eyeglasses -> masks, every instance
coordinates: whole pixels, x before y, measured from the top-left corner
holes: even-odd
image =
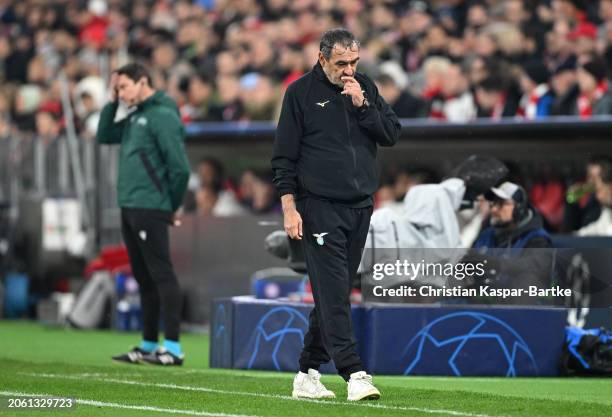
[[[495,208],[500,209],[504,206],[509,205],[514,205],[515,203],[514,201],[510,200],[497,200],[493,201],[489,201],[489,207],[491,208]]]

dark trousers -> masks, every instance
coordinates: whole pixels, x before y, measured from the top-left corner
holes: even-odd
[[[357,272],[368,231],[372,211],[372,207],[360,208],[351,208],[326,201],[309,198],[298,200],[297,208],[303,219],[303,248],[315,304],[309,318],[309,329],[304,339],[304,346],[299,360],[300,370],[305,373],[309,368],[318,369],[321,364],[333,359],[339,374],[348,381],[350,374],[363,370],[362,362],[356,351],[356,342],[353,334],[350,302],[351,282]],[[328,233],[319,239],[313,234]]]
[[[143,327],[143,339],[154,342],[158,340],[160,313],[163,314],[164,336],[166,340],[179,341],[180,326],[181,296],[179,284],[174,272],[170,257],[168,228],[172,218],[172,213],[158,210],[121,208],[122,233],[128,252],[133,274],[139,286]]]

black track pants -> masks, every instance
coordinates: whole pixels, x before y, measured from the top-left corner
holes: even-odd
[[[158,341],[160,311],[163,315],[164,335],[166,340],[179,341],[180,325],[181,299],[180,288],[170,258],[168,228],[172,219],[172,213],[159,210],[121,208],[122,234],[128,251],[133,274],[139,285],[140,291],[143,328],[143,339],[149,341]]]
[[[303,245],[309,278],[311,283],[315,304],[309,318],[309,329],[304,339],[304,347],[299,360],[301,372],[307,372],[308,368],[318,369],[321,364],[333,359],[338,372],[347,381],[351,373],[363,370],[362,362],[355,349],[356,343],[353,335],[350,302],[351,282],[357,271],[368,231],[372,211],[372,207],[360,208],[351,208],[326,201],[309,198],[298,200],[297,207],[303,221]]]

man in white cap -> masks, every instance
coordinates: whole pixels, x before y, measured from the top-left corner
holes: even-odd
[[[529,204],[527,192],[521,186],[511,182],[504,182],[500,186],[491,188],[485,195],[490,205],[490,226],[482,231],[473,247],[480,249],[495,248],[499,249],[506,248],[518,249],[533,248],[551,248],[551,240],[549,235],[544,229],[541,215]]]
[[[492,188],[484,195],[490,206],[490,226],[482,231],[473,246],[474,250],[464,257],[464,262],[481,263],[485,264],[487,284],[503,287],[522,288],[533,285],[546,289],[550,284],[553,262],[552,242],[550,236],[543,227],[542,216],[529,204],[527,192],[520,185],[510,182],[505,182],[497,187]],[[505,299],[506,303],[523,304],[529,300],[519,297],[515,299]]]

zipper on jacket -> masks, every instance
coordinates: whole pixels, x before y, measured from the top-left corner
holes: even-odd
[[[144,150],[139,151],[139,156],[143,164],[148,175],[155,186],[159,192],[159,193],[163,193],[161,182],[157,176],[155,171],[147,155]]]
[[[349,111],[346,106],[346,98],[343,96],[341,96],[342,104],[343,104],[345,120],[346,124],[347,132],[347,137],[352,156],[353,160],[354,171],[353,180],[355,186],[358,191],[360,189],[359,185],[357,181],[357,167],[356,152],[352,142],[350,130],[350,126]]]

